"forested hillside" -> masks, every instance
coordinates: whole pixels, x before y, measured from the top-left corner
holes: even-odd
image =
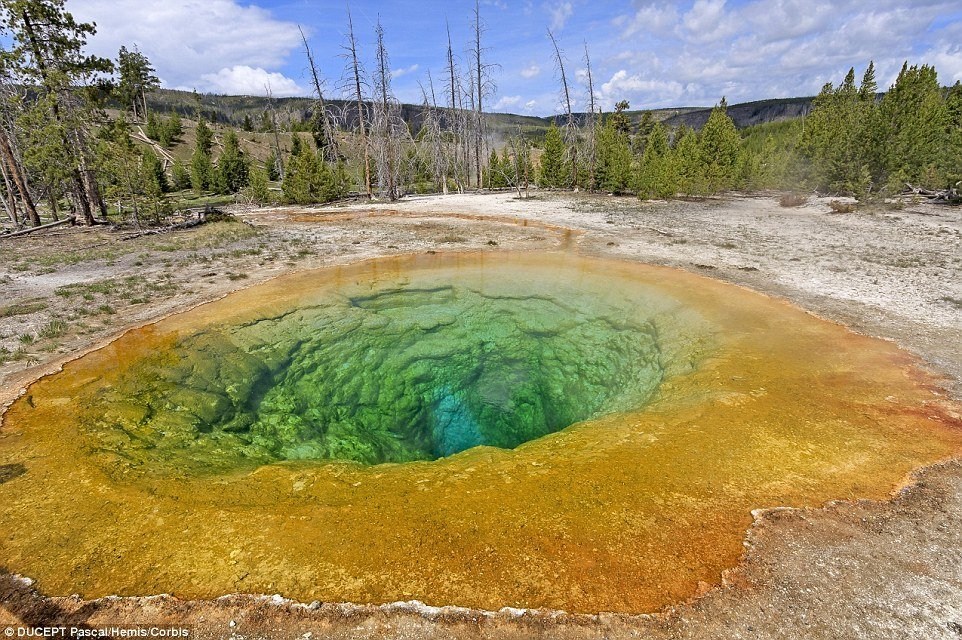
[[[2,201],[12,228],[58,220],[67,212],[89,225],[111,217],[143,223],[158,222],[178,207],[219,198],[257,203],[311,204],[334,200],[350,194],[394,200],[408,192],[447,192],[486,188],[513,188],[523,197],[530,187],[630,193],[646,198],[704,195],[735,189],[816,190],[865,198],[883,197],[910,188],[944,189],[947,199],[957,198],[956,184],[962,177],[962,86],[941,87],[934,66],[905,64],[894,85],[881,94],[870,62],[859,85],[852,68],[839,84],[828,83],[816,98],[771,100],[728,106],[723,97],[713,109],[687,108],[633,111],[625,100],[606,113],[596,101],[588,65],[589,111],[579,114],[572,107],[563,56],[550,32],[566,110],[549,118],[485,113],[493,88],[480,27],[476,30],[471,64],[459,69],[448,42],[447,91],[425,90],[421,105],[401,104],[393,94],[383,27],[377,24],[373,73],[365,73],[350,18],[344,46],[346,89],[336,100],[324,95],[317,79],[312,98],[221,96],[162,90],[149,59],[135,48],[122,47],[114,61],[86,54],[84,45],[96,27],[75,21],[61,0],[4,0],[2,32],[12,45],[0,57],[0,155]],[[305,54],[314,71],[310,45],[304,40]]]

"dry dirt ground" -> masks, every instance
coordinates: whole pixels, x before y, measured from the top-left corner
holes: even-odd
[[[833,215],[825,199],[792,209],[780,208],[774,195],[642,204],[631,198],[544,193],[526,201],[504,194],[413,197],[387,206],[361,203],[314,209],[237,210],[241,223],[217,223],[183,232],[135,237],[128,231],[65,229],[0,242],[0,403],[9,403],[28,382],[133,326],[188,308],[282,273],[395,253],[505,249],[560,249],[680,267],[787,299],[812,312],[866,334],[893,340],[943,375],[948,393],[962,400],[962,210],[914,203]],[[233,595],[213,601],[182,601],[165,596],[84,601],[77,598],[47,598],[30,589],[29,581],[0,572],[0,634],[6,625],[63,623],[93,629],[112,624],[188,626],[192,637],[296,638],[962,638],[962,464],[952,461],[917,472],[915,482],[885,503],[834,503],[817,510],[771,510],[758,514],[746,537],[744,562],[725,573],[723,585],[696,599],[650,616],[570,616],[559,612],[487,611],[402,605],[293,604],[278,597]]]

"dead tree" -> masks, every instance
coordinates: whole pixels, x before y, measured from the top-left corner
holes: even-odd
[[[323,84],[316,66],[313,55],[303,30],[298,26],[302,40],[309,65],[309,69],[316,99],[312,115],[323,128],[321,141],[325,160],[332,163],[337,162],[338,156],[337,142],[333,127],[328,117],[327,109],[322,90]]]
[[[589,190],[594,190],[595,179],[597,144],[596,112],[595,95],[593,85],[593,80],[589,52],[587,42],[584,42],[584,58],[586,70],[586,77],[588,88],[588,104],[589,110],[586,125],[587,132],[586,147],[586,160],[588,165],[589,173],[588,185]]]
[[[5,128],[0,127],[0,153],[5,171],[5,175],[8,174],[15,186],[27,218],[33,226],[39,226],[41,222],[28,186],[26,176],[21,163],[14,151],[9,134]]]
[[[2,201],[5,210],[10,220],[16,228],[19,226],[19,217],[16,205],[16,199],[13,190],[13,186],[8,176],[5,163],[0,162],[0,175],[2,175],[4,188]]]
[[[480,15],[480,0],[476,0],[474,11],[472,51],[472,76],[469,84],[473,86],[471,103],[474,116],[474,136],[475,146],[474,150],[477,185],[479,189],[483,183],[482,168],[483,149],[485,130],[485,124],[483,110],[484,99],[493,95],[496,88],[490,76],[490,71],[493,65],[484,62],[484,54],[489,50],[482,46],[482,37],[486,29]]]
[[[400,195],[399,184],[400,148],[397,132],[398,119],[396,101],[391,89],[391,75],[389,59],[384,41],[384,31],[379,19],[376,25],[376,67],[374,75],[374,87],[377,98],[375,103],[372,140],[375,156],[380,191],[392,201],[396,200]]]
[[[462,142],[465,130],[464,114],[461,101],[463,93],[460,82],[460,75],[457,69],[451,41],[450,28],[447,24],[447,71],[449,78],[449,84],[446,90],[450,101],[449,106],[449,126],[452,136],[452,147],[450,152],[452,175],[459,193],[463,193],[465,186],[465,165],[462,161]]]
[[[531,166],[530,159],[530,146],[528,142],[524,137],[519,124],[517,135],[510,142],[513,157],[515,180],[515,187],[518,194],[518,198],[527,198],[529,194],[529,187],[532,176],[529,175],[529,170]]]
[[[282,158],[279,133],[275,106],[271,89],[269,83],[265,85],[265,90],[270,118],[271,130],[274,140],[274,149],[275,169],[278,177],[282,180],[284,179],[284,164]]]
[[[419,83],[422,93],[423,100],[424,120],[422,126],[422,135],[423,146],[429,149],[432,168],[436,185],[443,194],[447,195],[448,191],[447,179],[448,171],[448,164],[445,152],[441,119],[437,104],[432,75],[429,69],[428,78],[430,93]]]
[[[577,186],[577,159],[576,132],[569,87],[565,70],[563,56],[552,31],[548,28],[547,33],[553,48],[555,65],[560,77],[562,85],[562,94],[566,111],[565,138],[566,145],[572,170],[572,186]]]
[[[351,99],[356,101],[358,126],[363,156],[365,190],[368,198],[373,197],[370,154],[366,126],[366,114],[363,89],[365,85],[363,67],[359,59],[357,43],[353,28],[353,23],[350,10],[348,7],[348,32],[346,36],[346,44],[341,46],[345,52],[342,56],[346,61],[347,78],[341,81],[347,83]]]

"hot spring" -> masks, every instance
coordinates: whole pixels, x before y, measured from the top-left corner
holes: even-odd
[[[740,288],[672,269],[553,253],[485,253],[396,257],[287,276],[130,332],[36,383],[6,413],[0,435],[0,469],[19,469],[0,477],[0,566],[36,579],[43,593],[96,596],[171,593],[184,597],[213,597],[233,592],[278,593],[294,599],[375,603],[416,599],[435,605],[543,607],[585,612],[644,612],[687,598],[737,563],[753,508],[819,505],[830,499],[886,498],[914,468],[958,453],[961,442],[958,416],[910,357],[889,343],[860,336],[780,302]]]

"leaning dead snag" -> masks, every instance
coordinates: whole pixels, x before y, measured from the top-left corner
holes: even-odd
[[[419,83],[422,92],[424,116],[420,137],[423,142],[419,146],[430,154],[433,177],[437,188],[444,194],[448,194],[447,177],[448,166],[444,151],[442,125],[436,101],[436,97],[434,89],[433,78],[429,69],[428,76],[430,93]]]
[[[347,13],[348,23],[348,32],[346,36],[346,43],[341,47],[345,52],[342,56],[346,61],[347,82],[352,99],[356,102],[358,127],[363,154],[364,186],[368,198],[372,197],[371,165],[366,127],[366,115],[363,88],[365,84],[362,65],[359,59],[357,43],[353,28],[353,21],[349,6]]]
[[[447,51],[446,55],[447,65],[447,72],[449,76],[449,85],[446,89],[450,100],[449,107],[449,128],[452,134],[452,142],[451,159],[452,173],[458,193],[462,193],[464,189],[461,169],[460,154],[461,122],[461,113],[458,107],[458,97],[460,93],[459,84],[457,80],[458,75],[455,65],[449,25],[446,25],[447,31]]]
[[[0,153],[5,169],[9,174],[15,185],[22,204],[31,223],[35,227],[40,226],[41,222],[32,197],[30,193],[22,167],[12,148],[7,132],[0,127]]]
[[[571,181],[572,186],[577,186],[577,161],[576,130],[571,103],[570,91],[567,79],[562,52],[552,31],[548,28],[547,33],[553,48],[555,64],[562,84],[562,93],[566,110],[565,141],[570,162],[572,174]]]
[[[376,67],[374,77],[374,87],[378,99],[375,103],[372,140],[375,156],[380,190],[393,202],[399,197],[399,187],[400,145],[397,130],[396,100],[391,89],[391,74],[388,55],[384,41],[384,31],[379,19],[376,25]]]
[[[270,84],[268,83],[265,88],[269,113],[270,113],[270,123],[274,141],[274,157],[276,173],[280,180],[284,180],[284,164],[282,158],[277,120],[276,111]]]
[[[303,30],[298,26],[308,62],[312,83],[316,98],[312,117],[321,128],[321,135],[315,140],[323,151],[325,160],[332,163],[337,162],[338,156],[337,142],[334,134],[334,130],[328,117],[327,109],[322,90],[322,82],[314,60],[313,55]]]
[[[589,52],[587,42],[584,42],[584,58],[586,69],[586,77],[588,88],[588,101],[589,111],[586,123],[587,136],[586,145],[586,156],[589,171],[588,190],[594,189],[595,183],[596,155],[597,153],[595,97]]]

